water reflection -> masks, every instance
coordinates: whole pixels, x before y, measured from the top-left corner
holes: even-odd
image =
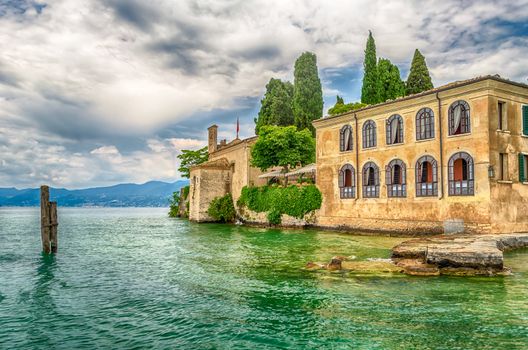
[[[36,263],[36,277],[33,289],[29,299],[29,308],[32,327],[28,330],[29,341],[32,343],[43,343],[54,344],[53,340],[51,336],[53,333],[54,324],[53,320],[56,320],[59,315],[53,296],[53,287],[55,284],[55,271],[57,267],[56,255],[51,255],[41,254]]]

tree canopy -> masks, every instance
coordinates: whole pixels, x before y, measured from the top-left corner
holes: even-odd
[[[345,104],[343,98],[338,95],[337,94],[337,99],[336,103],[333,107],[328,110],[328,114],[332,116],[335,115],[341,114],[346,112],[359,109],[364,107],[367,106],[366,104],[359,102]]]
[[[405,84],[401,79],[399,70],[397,66],[392,64],[389,59],[380,58],[378,64],[378,92],[379,102],[384,102],[388,100],[397,98],[405,95]]]
[[[406,93],[407,95],[419,93],[433,88],[433,86],[429,72],[426,63],[425,58],[418,49],[416,49],[413,58],[409,74],[406,85]]]
[[[372,31],[369,31],[369,35],[367,41],[365,52],[363,67],[364,65],[364,73],[361,96],[361,102],[368,104],[374,104],[379,102],[378,87],[378,74],[377,69],[376,48],[375,41],[372,35]]]
[[[194,165],[197,165],[203,163],[208,160],[208,150],[207,146],[197,150],[181,150],[182,153],[177,156],[180,160],[180,166],[178,170],[182,175],[184,177],[189,178],[189,168]]]
[[[294,72],[294,77],[293,112],[295,123],[299,131],[308,128],[313,134],[315,131],[312,125],[312,121],[322,117],[323,109],[323,98],[321,82],[318,75],[316,54],[305,52],[295,61]]]
[[[262,126],[257,140],[251,150],[251,165],[258,168],[263,172],[272,167],[278,166],[283,167],[285,171],[292,168],[309,164],[315,162],[315,141],[308,129],[297,131],[296,126],[279,127],[281,126]]]
[[[266,92],[263,99],[261,101],[261,107],[258,116],[255,120],[256,125],[254,133],[259,134],[259,129],[264,125],[279,125],[281,126],[294,125],[294,120],[292,108],[293,86],[290,82],[283,82],[279,79],[271,78],[266,87]]]

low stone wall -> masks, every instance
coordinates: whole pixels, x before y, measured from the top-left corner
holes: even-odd
[[[243,223],[251,225],[269,226],[270,224],[267,218],[267,212],[258,213],[246,208],[239,208],[237,212],[239,218]],[[301,228],[315,226],[317,222],[317,212],[307,214],[303,219],[299,219],[283,213],[281,223],[279,226],[284,227],[292,227]]]

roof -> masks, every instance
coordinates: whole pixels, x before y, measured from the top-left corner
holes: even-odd
[[[269,178],[282,176],[285,174],[283,174],[281,169],[279,169],[266,173],[262,174],[257,177],[262,178]]]
[[[316,164],[314,163],[307,165],[298,169],[292,171],[286,174],[287,178],[289,176],[299,175],[301,174],[312,173],[316,171]]]
[[[513,81],[501,77],[497,74],[495,75],[489,75],[481,76],[465,80],[457,81],[446,84],[439,87],[435,88],[415,94],[410,95],[391,100],[373,105],[369,105],[365,107],[359,109],[353,110],[333,116],[327,116],[313,121],[313,125],[323,121],[367,110],[377,107],[382,106],[415,98],[463,86],[479,82],[486,80],[493,80],[513,85],[524,88],[528,88],[528,84]]]

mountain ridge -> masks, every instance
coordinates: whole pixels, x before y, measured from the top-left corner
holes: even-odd
[[[167,207],[173,192],[178,191],[183,187],[188,185],[188,180],[179,180],[171,183],[160,181],[149,181],[142,184],[129,183],[125,183],[108,186],[87,188],[71,190],[63,188],[50,188],[50,200],[57,201],[59,206],[70,207],[85,207],[89,206],[110,207]],[[18,189],[14,187],[8,187],[4,188],[0,188],[0,206],[38,206],[40,202],[40,193],[38,188],[32,188]]]

